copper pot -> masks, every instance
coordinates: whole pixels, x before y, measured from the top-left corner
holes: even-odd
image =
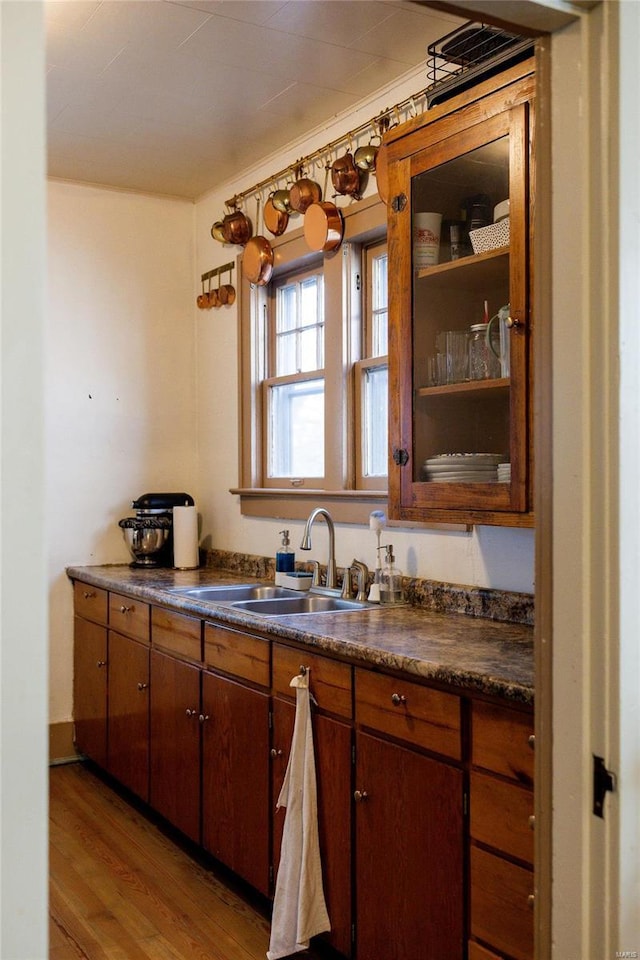
[[[377,191],[382,201],[386,204],[388,203],[389,193],[388,151],[387,145],[383,143],[378,149],[375,162],[375,172],[377,184]]]
[[[218,290],[218,297],[220,305],[231,305],[235,302],[236,296],[236,292],[234,286],[231,284],[223,284]]]
[[[266,229],[275,236],[279,236],[283,234],[287,227],[289,220],[289,214],[276,208],[273,203],[273,194],[267,200],[264,206],[263,216]]]
[[[360,147],[355,151],[354,158],[354,163],[358,169],[367,172],[372,172],[375,168],[376,158],[378,150],[377,146],[370,142]]]
[[[360,184],[360,172],[355,165],[353,155],[348,151],[344,156],[339,158],[334,161],[331,167],[331,177],[334,188],[338,194],[353,196],[359,198]]]
[[[266,285],[270,280],[273,270],[273,249],[268,239],[263,236],[258,235],[251,238],[247,243],[244,250],[242,265],[244,274],[250,283],[260,286]]]
[[[312,251],[330,252],[335,250],[339,247],[342,240],[344,229],[343,221],[340,212],[334,203],[328,202],[318,202],[310,205],[305,213],[304,228],[305,240]]]
[[[294,182],[289,191],[289,200],[292,210],[304,214],[311,204],[319,202],[322,196],[322,191],[320,185],[311,179],[305,178],[301,178]]]
[[[242,245],[246,244],[252,235],[252,228],[251,223],[247,216],[240,210],[234,210],[225,216],[223,222],[223,230],[225,238],[228,243]]]
[[[290,212],[291,208],[290,198],[288,189],[279,189],[274,192],[271,197],[273,206],[276,210],[287,214]]]

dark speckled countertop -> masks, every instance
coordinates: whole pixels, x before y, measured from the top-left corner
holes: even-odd
[[[210,618],[269,637],[293,641],[358,662],[399,671],[471,691],[477,691],[532,705],[534,696],[533,628],[524,624],[503,622],[451,613],[437,613],[414,606],[383,607],[372,605],[371,610],[335,613],[293,615],[267,618],[222,605],[185,598],[169,592],[170,588],[256,581],[210,567],[190,571],[134,569],[126,565],[69,566],[67,576],[104,589],[139,597],[150,603],[169,605],[186,613]]]

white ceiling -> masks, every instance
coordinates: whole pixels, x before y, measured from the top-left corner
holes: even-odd
[[[151,0],[46,0],[48,131],[48,172],[53,177],[194,199],[416,67],[426,61],[426,46],[463,21],[405,0]]]

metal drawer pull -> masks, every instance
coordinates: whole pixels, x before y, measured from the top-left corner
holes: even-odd
[[[204,722],[209,720],[209,715],[200,714],[198,718],[200,723],[204,723]]]
[[[275,748],[272,748],[270,752],[270,756],[274,759],[283,754],[283,751]]]
[[[528,738],[528,744],[531,749],[535,749],[535,734],[531,734]]]
[[[95,591],[84,591],[83,594],[84,599],[87,600],[92,599],[96,597],[96,595]]]
[[[105,666],[106,666],[106,661],[102,660],[98,660],[96,666],[98,667],[96,668],[101,668]]]
[[[137,687],[138,691],[143,691],[148,688],[148,684],[144,682],[138,682]]]
[[[391,700],[394,705],[398,705],[405,704],[407,700],[406,696],[398,693],[393,693],[391,696]]]
[[[121,605],[119,609],[122,614],[126,614],[132,611],[134,607],[130,606]]]
[[[528,819],[528,824],[531,830],[535,830],[535,815],[530,815]]]
[[[356,802],[362,802],[364,801],[369,797],[366,791],[355,790],[353,795]]]
[[[186,715],[188,718],[197,716],[197,710],[192,710],[188,708],[186,710]]]

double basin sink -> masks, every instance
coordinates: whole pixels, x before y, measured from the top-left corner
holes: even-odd
[[[264,616],[277,616],[301,614],[346,612],[370,609],[369,603],[311,592],[302,594],[298,591],[276,586],[245,584],[229,585],[169,588],[172,594],[199,601],[227,605],[233,608]]]

